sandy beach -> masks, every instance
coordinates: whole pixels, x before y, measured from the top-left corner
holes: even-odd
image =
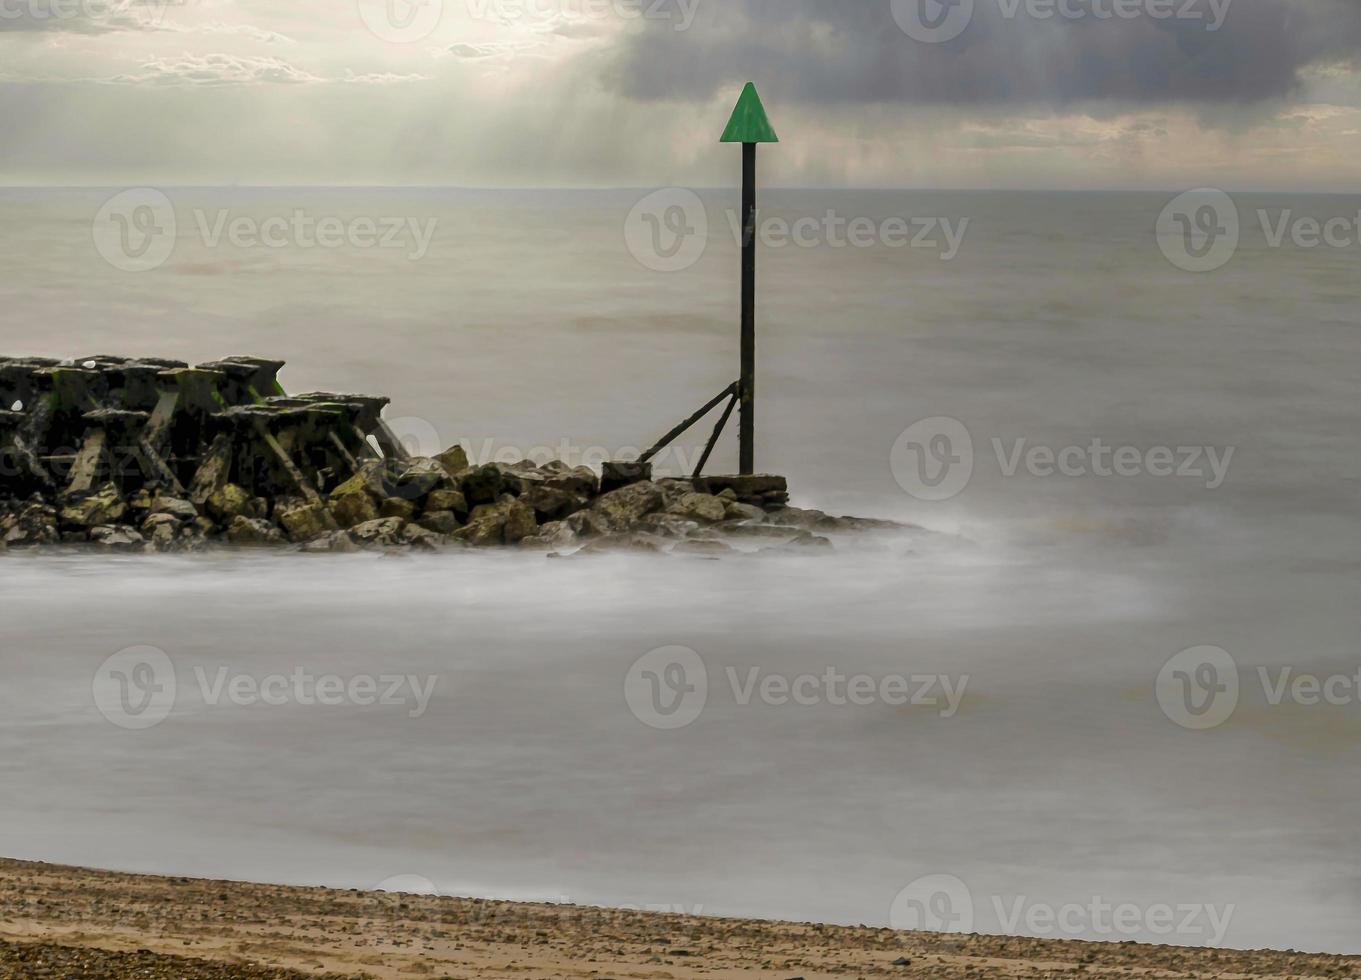
[[[1278,952],[1251,952],[901,933],[888,930],[701,918],[582,908],[142,876],[0,860],[0,977],[107,980],[135,977],[191,980],[293,980],[297,978],[547,978],[591,978],[792,980],[843,977],[969,978],[1014,977],[1286,978],[1358,976],[1361,959]]]

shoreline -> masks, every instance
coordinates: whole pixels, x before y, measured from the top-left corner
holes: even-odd
[[[569,906],[435,897],[139,875],[0,858],[0,976],[101,980],[131,976],[193,980],[296,980],[301,977],[460,980],[552,977],[781,980],[884,976],[916,978],[1129,977],[1341,978],[1361,975],[1361,957],[997,937],[895,932],[888,929],[701,917]]]

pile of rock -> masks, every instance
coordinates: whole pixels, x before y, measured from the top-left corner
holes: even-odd
[[[282,362],[233,357],[191,369],[175,362],[99,357],[65,364],[33,359],[0,359],[0,461],[0,551],[75,544],[116,551],[182,552],[218,546],[293,546],[306,552],[512,546],[562,554],[620,549],[707,555],[725,553],[745,539],[760,547],[828,547],[823,532],[887,526],[789,508],[788,484],[778,476],[736,476],[654,481],[649,465],[631,463],[606,464],[603,474],[558,462],[472,465],[460,446],[432,458],[411,458],[380,420],[385,398],[320,393],[289,398],[277,384]]]

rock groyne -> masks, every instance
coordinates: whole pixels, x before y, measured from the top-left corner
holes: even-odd
[[[558,462],[474,465],[458,445],[434,457],[413,457],[381,420],[387,397],[320,392],[288,396],[277,380],[283,361],[233,356],[195,366],[171,360],[100,355],[68,361],[39,358],[0,358],[0,551],[72,546],[121,551],[184,552],[219,546],[291,546],[306,552],[513,546],[563,554],[617,549],[717,556],[749,542],[782,549],[830,547],[823,533],[895,526],[791,508],[785,478],[765,475],[654,480],[649,465],[607,462],[602,473]]]

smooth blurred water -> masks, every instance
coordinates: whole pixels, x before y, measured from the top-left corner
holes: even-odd
[[[1236,905],[1226,944],[1360,952],[1361,872],[1353,848],[1361,784],[1361,706],[1268,705],[1255,674],[1264,665],[1329,677],[1358,669],[1361,425],[1353,389],[1360,357],[1353,250],[1270,249],[1251,238],[1225,270],[1197,277],[1172,267],[1158,250],[1152,228],[1169,196],[770,191],[767,214],[971,218],[958,258],[922,249],[768,248],[762,256],[760,463],[791,478],[797,504],[915,522],[943,534],[844,542],[836,554],[703,562],[621,558],[560,562],[518,553],[406,559],[257,556],[180,559],[0,558],[0,854],[129,869],[358,886],[415,874],[450,892],[884,924],[897,894],[921,875],[953,874],[971,887],[982,931],[998,931],[993,895],[1004,902]],[[153,273],[120,273],[94,251],[89,224],[110,191],[0,192],[0,353],[151,353],[197,360],[239,352],[284,356],[288,389],[356,389],[392,395],[388,414],[419,439],[486,452],[641,448],[734,377],[736,258],[719,194],[708,194],[710,246],[687,271],[652,273],[630,256],[621,228],[641,193],[194,190],[169,191],[183,220],[174,257]],[[438,219],[429,256],[360,250],[207,248],[189,232],[192,209]],[[437,676],[430,708],[206,705],[194,694],[193,669]],[[922,708],[738,705],[725,669],[821,674],[831,665],[846,674],[944,674],[969,681],[957,716]],[[1174,478],[1004,477],[991,442],[1086,446],[1094,437],[1113,447],[1206,446],[1235,451],[1224,485]],[[1243,704],[1224,726],[1198,734],[1171,723],[1154,697],[1157,673],[1176,652],[1203,644],[1226,648],[1242,668]],[[91,679],[111,653],[145,644],[168,652],[181,682],[174,713],[149,731],[122,731],[95,710]],[[641,655],[672,644],[693,648],[709,668],[710,701],[689,728],[657,732],[629,712],[623,680]],[[895,480],[890,451],[905,428],[936,415],[966,424],[978,453],[972,482],[949,502],[918,501]],[[1321,217],[1357,211],[1348,198],[1245,198],[1242,209],[1289,206]]]

